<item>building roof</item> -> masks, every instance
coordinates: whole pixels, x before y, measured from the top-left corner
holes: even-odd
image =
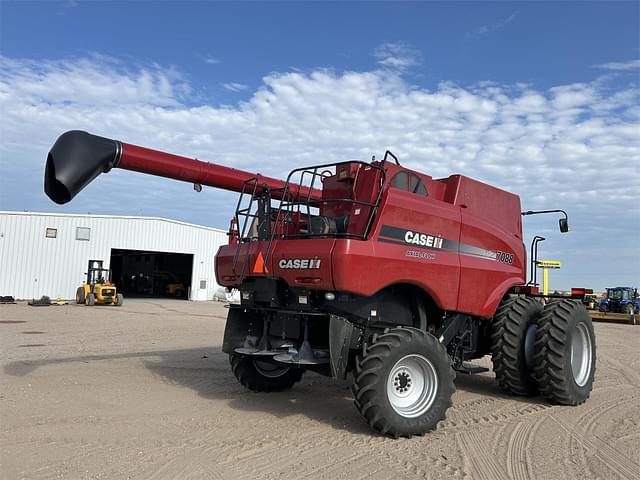
[[[5,211],[0,211],[0,215],[42,216],[61,217],[92,218],[122,219],[139,220],[150,221],[148,220],[166,222],[186,226],[213,231],[226,234],[227,230],[195,224],[159,217],[135,216],[107,215],[92,214],[60,213],[38,212]]]

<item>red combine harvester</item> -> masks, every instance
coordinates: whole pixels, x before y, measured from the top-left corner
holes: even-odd
[[[581,302],[563,298],[544,307],[536,298],[537,288],[525,283],[526,261],[519,196],[461,175],[438,179],[403,167],[389,151],[382,160],[345,162],[294,169],[284,181],[128,144],[78,131],[67,132],[60,136],[48,154],[44,190],[57,204],[67,203],[100,173],[119,168],[192,182],[198,191],[203,184],[241,193],[231,225],[229,244],[221,247],[216,255],[216,276],[219,284],[241,290],[241,305],[230,305],[222,349],[229,354],[232,371],[243,386],[255,391],[279,391],[293,386],[307,370],[342,379],[351,373],[356,408],[373,429],[395,437],[422,434],[434,428],[444,417],[454,391],[455,372],[476,373],[488,370],[464,362],[490,354],[499,385],[516,395],[541,394],[555,404],[577,405],[589,398],[595,370],[596,344],[590,317]]]

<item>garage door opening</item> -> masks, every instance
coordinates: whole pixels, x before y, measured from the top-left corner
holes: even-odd
[[[188,254],[148,251],[116,249],[111,249],[110,265],[112,272],[112,279],[126,297],[163,297],[187,299],[191,285],[193,262],[193,254]]]

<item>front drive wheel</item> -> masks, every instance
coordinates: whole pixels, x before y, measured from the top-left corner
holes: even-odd
[[[588,398],[592,389],[596,365],[596,344],[591,318],[582,304],[571,300],[562,300],[546,306],[539,321],[534,348],[534,376],[540,393],[551,402],[566,405],[579,405]]]
[[[95,305],[95,296],[93,293],[89,293],[86,297],[85,299],[85,303],[87,306],[91,306]]]
[[[229,358],[233,373],[241,384],[250,390],[258,392],[276,392],[285,390],[290,388],[302,378],[303,370],[297,369],[289,368],[236,355],[230,355]]]
[[[114,304],[117,306],[122,306],[124,301],[124,297],[122,293],[117,293],[116,298],[116,300]]]
[[[81,304],[85,302],[85,296],[84,289],[81,287],[79,287],[76,292],[76,302],[77,304]]]
[[[356,408],[371,427],[378,432],[395,437],[404,436],[421,435],[435,428],[440,420],[444,419],[446,410],[451,406],[451,397],[455,389],[454,382],[455,374],[451,366],[451,362],[444,346],[433,336],[417,328],[404,327],[386,330],[383,334],[375,336],[363,355],[358,357],[353,387]]]

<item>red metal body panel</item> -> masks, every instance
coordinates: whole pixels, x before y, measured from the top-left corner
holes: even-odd
[[[461,206],[461,245],[472,245],[481,249],[496,253],[496,257],[468,254],[461,250],[461,274],[458,310],[464,312],[473,311],[482,316],[492,315],[508,288],[525,283],[525,260],[526,254],[521,232],[521,212],[519,197],[467,177],[457,176],[457,192],[453,201]]]
[[[383,226],[390,226],[404,230],[458,241],[460,229],[460,209],[431,198],[392,188],[390,187],[383,198],[382,206],[372,238],[376,240],[375,245],[376,260],[374,265],[378,275],[371,280],[382,282],[381,287],[401,282],[417,285],[427,292],[442,309],[456,310],[460,271],[459,256],[457,251],[441,249],[424,250],[418,246],[406,243],[406,239],[396,237],[392,238],[384,235]],[[411,252],[424,253],[424,257],[410,256]]]
[[[220,165],[205,162],[130,144],[122,143],[122,156],[117,166],[119,168],[215,187],[238,192],[242,192],[246,181],[255,178],[259,186],[265,185],[271,189],[282,189],[285,185],[284,181]],[[299,194],[304,197],[309,194],[309,190],[303,186],[298,193],[298,185],[290,185],[290,191],[294,199]],[[311,199],[321,199],[321,190],[315,189],[311,193]],[[277,191],[272,194],[273,198],[279,199],[283,195]],[[262,190],[258,188],[258,193]]]
[[[271,249],[271,253],[267,257],[267,252],[269,245],[269,241],[260,241],[245,243],[238,245],[225,245],[220,248],[216,256],[216,274],[217,282],[221,285],[232,287],[240,284],[239,278],[243,273],[247,277],[267,276],[281,278],[290,286],[326,290],[336,290],[333,280],[331,264],[331,256],[336,239],[331,238],[320,239],[300,239],[274,240]],[[309,259],[311,268],[282,268],[281,261]],[[260,252],[265,260],[266,272],[261,272],[255,266]],[[239,246],[240,250],[234,272],[233,261]]]

